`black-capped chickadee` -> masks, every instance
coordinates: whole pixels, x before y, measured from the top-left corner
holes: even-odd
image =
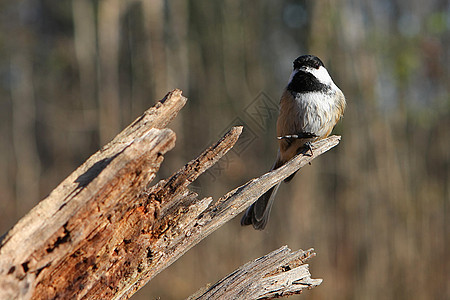
[[[305,55],[297,58],[293,64],[293,70],[286,88],[281,97],[279,114],[277,122],[277,135],[279,146],[277,158],[271,170],[277,169],[299,153],[306,150],[310,147],[310,143],[327,137],[342,116],[346,105],[345,97],[342,92],[334,83],[324,65],[318,57],[311,55]],[[252,224],[254,228],[260,230],[265,229],[275,196],[281,182],[269,190],[247,209],[241,220],[241,226]],[[293,178],[294,174],[284,180],[288,182]]]

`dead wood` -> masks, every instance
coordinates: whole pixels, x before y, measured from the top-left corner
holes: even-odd
[[[322,279],[311,279],[308,265],[304,263],[310,258],[316,255],[313,248],[306,251],[300,250],[293,252],[285,246],[266,255],[248,263],[242,266],[212,286],[203,288],[188,298],[188,300],[219,299],[270,299],[288,296],[301,293],[305,289],[309,289],[321,284]]]
[[[334,136],[313,144],[313,155],[307,156],[301,154],[279,169],[252,180],[227,194],[211,205],[212,198],[199,199],[187,187],[201,174],[214,164],[233,147],[242,131],[242,127],[234,127],[216,143],[167,179],[149,186],[159,168],[165,153],[175,146],[175,133],[165,127],[177,114],[187,101],[180,90],[174,90],[125,129],[112,141],[92,156],[15,225],[2,239],[0,247],[0,299],[127,299],[147,282],[213,231],[241,212],[272,186],[290,175],[319,155],[338,144],[339,137]]]

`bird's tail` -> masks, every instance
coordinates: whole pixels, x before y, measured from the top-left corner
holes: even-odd
[[[245,212],[241,220],[241,226],[252,225],[255,229],[260,230],[264,229],[268,221],[273,203],[278,189],[282,181],[279,182],[279,183],[260,196],[257,201],[252,204]],[[275,162],[270,171],[272,171],[278,168],[284,164],[281,158],[280,152],[278,150],[277,158]]]
[[[275,197],[277,191],[281,183],[281,180],[278,184],[270,189],[265,193],[254,203],[247,209],[244,215],[241,220],[241,225],[243,226],[252,224],[255,229],[260,230],[264,229],[268,221],[270,213]]]

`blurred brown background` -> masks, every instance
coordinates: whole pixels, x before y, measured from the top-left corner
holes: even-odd
[[[168,176],[199,153],[233,124],[245,124],[244,137],[230,154],[191,187],[202,196],[211,195],[216,197],[269,170],[276,153],[274,130],[279,97],[289,78],[292,62],[297,56],[308,53],[319,56],[349,101],[345,116],[334,132],[343,136],[340,145],[304,168],[290,184],[281,186],[267,229],[262,232],[240,227],[237,217],[194,248],[135,295],[133,299],[183,299],[208,282],[213,283],[244,263],[284,245],[294,249],[314,247],[319,255],[310,261],[313,278],[324,278],[323,285],[298,297],[312,299],[450,299],[450,227],[449,223],[450,147],[450,4],[444,0],[414,1],[406,0],[350,1],[191,1],[129,0],[19,1],[5,0],[0,3],[0,228],[2,234],[88,157],[173,88],[180,88],[190,100],[170,127],[177,132],[177,146],[166,158],[160,172],[160,179]]]

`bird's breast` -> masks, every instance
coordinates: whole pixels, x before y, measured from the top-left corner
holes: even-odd
[[[327,93],[319,92],[298,93],[293,94],[287,91],[283,95],[280,102],[280,113],[277,125],[277,131],[279,136],[294,134],[301,132],[313,133],[320,138],[328,136],[342,114],[338,101],[340,96],[335,92],[331,91]]]

